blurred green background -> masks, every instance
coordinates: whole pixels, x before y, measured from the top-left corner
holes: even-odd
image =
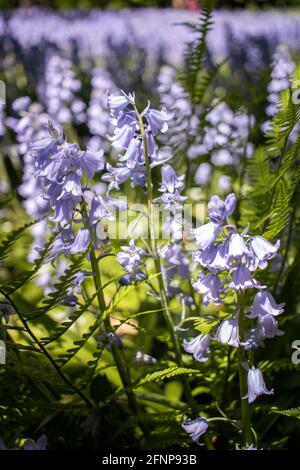
[[[58,9],[79,8],[102,8],[147,7],[166,7],[185,8],[183,7],[194,9],[197,4],[197,0],[0,0],[0,9],[10,9],[20,7],[40,6],[45,7],[49,7]],[[263,8],[278,7],[293,7],[300,6],[300,0],[217,0],[217,7],[259,7]]]

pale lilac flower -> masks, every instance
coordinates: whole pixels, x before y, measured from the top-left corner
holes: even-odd
[[[252,288],[262,288],[260,289],[267,287],[261,285],[255,280],[252,277],[250,272],[247,267],[243,266],[240,266],[233,272],[231,281],[228,286],[228,288],[238,291],[238,290],[242,290]]]
[[[185,424],[184,421],[181,425],[185,432],[189,434],[191,438],[194,442],[199,443],[199,440],[202,435],[206,432],[208,427],[208,423],[206,419],[203,417],[199,417],[193,420],[188,420]]]
[[[284,332],[278,329],[278,323],[272,314],[266,314],[258,317],[259,333],[261,337],[266,338],[272,338],[276,336],[281,336],[285,333]]]
[[[162,177],[162,181],[160,189],[160,191],[172,193],[174,193],[175,189],[181,189],[184,185],[183,181],[184,179],[184,175],[178,177],[175,171],[171,165],[164,165],[161,170]]]
[[[227,218],[233,213],[236,205],[236,198],[234,193],[230,193],[226,198],[224,202],[216,195],[212,196],[208,204],[208,210],[210,221],[216,224],[222,225],[226,222]]]
[[[259,261],[259,268],[264,269],[267,265],[266,261],[267,261],[275,256],[280,246],[280,240],[278,240],[274,246],[269,241],[264,238],[260,236],[252,236],[249,243],[253,252]]]
[[[132,104],[133,101],[134,103],[134,96],[130,97],[124,94],[120,95],[109,95],[108,93],[108,106],[111,110],[112,114],[118,116],[119,113],[130,104]]]
[[[194,234],[196,241],[197,246],[200,250],[204,250],[214,243],[220,232],[221,228],[220,226],[212,222],[209,223],[201,226],[197,228],[192,230],[193,235]]]
[[[130,169],[125,166],[115,168],[113,167],[108,163],[107,162],[106,169],[107,173],[106,173],[102,176],[102,180],[107,182],[109,183],[108,190],[115,189],[119,190],[120,186],[119,185],[123,183],[129,179],[131,174],[131,173]]]
[[[47,444],[48,439],[46,435],[42,435],[36,442],[33,440],[29,438],[25,440],[23,448],[25,450],[33,451],[38,450],[38,451],[45,450],[46,450]]]
[[[193,354],[193,356],[197,361],[202,362],[206,362],[208,359],[207,355],[209,352],[209,347],[211,340],[211,339],[208,335],[200,334],[200,335],[188,341],[184,339],[184,350],[189,353]]]
[[[192,280],[192,285],[197,292],[203,295],[203,304],[206,305],[210,302],[212,302],[216,304],[220,304],[222,302],[220,296],[223,291],[221,281],[219,277],[215,274],[209,274],[205,275],[200,271],[196,282]]]
[[[239,347],[240,343],[239,338],[239,334],[238,321],[234,319],[227,319],[223,321],[222,321],[219,326],[216,332],[215,339],[216,340],[224,344],[228,344],[229,346],[238,347]]]
[[[253,302],[253,306],[248,309],[252,313],[247,317],[252,318],[259,317],[268,314],[275,316],[281,315],[284,311],[285,303],[278,304],[277,305],[271,293],[266,290],[260,290],[256,295]]]
[[[81,228],[78,232],[73,243],[70,245],[69,249],[69,253],[72,254],[85,253],[89,245],[90,241],[90,234],[89,230],[85,228]]]
[[[150,108],[146,111],[145,116],[151,129],[152,135],[156,136],[159,131],[163,132],[164,133],[168,130],[168,126],[167,121],[171,120],[174,116],[174,113],[169,113],[165,108],[160,111]]]
[[[264,380],[262,372],[257,368],[253,367],[249,369],[247,383],[248,381],[248,392],[246,396],[242,398],[244,399],[248,399],[249,404],[250,404],[255,401],[255,399],[259,396],[263,394],[267,394],[270,395],[274,393],[274,390],[267,390]]]
[[[235,258],[240,258],[245,255],[251,256],[251,253],[247,247],[244,241],[244,238],[239,234],[235,232],[229,236],[229,237],[227,241],[227,255],[228,259]]]

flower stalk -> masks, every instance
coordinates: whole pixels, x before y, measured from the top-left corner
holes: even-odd
[[[245,446],[253,444],[253,437],[250,422],[250,407],[247,398],[245,398],[248,389],[247,384],[247,371],[245,367],[246,362],[246,352],[243,346],[240,345],[238,349],[238,361],[239,381],[239,385],[241,405],[241,415],[242,425],[244,444]],[[239,328],[239,334],[240,342],[242,343],[246,340],[245,319],[244,306],[245,298],[245,294],[242,290],[241,292],[237,294],[237,298],[239,307],[239,318],[238,322]]]

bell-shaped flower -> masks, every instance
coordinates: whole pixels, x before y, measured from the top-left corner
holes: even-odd
[[[249,404],[250,404],[255,401],[255,399],[259,396],[264,394],[268,394],[269,395],[274,393],[274,390],[267,390],[264,380],[262,372],[257,368],[253,367],[249,369],[248,374],[247,380],[248,386],[248,392],[246,396],[242,398],[244,399],[248,399]]]
[[[212,222],[205,224],[195,229],[192,229],[192,233],[194,234],[198,248],[201,250],[205,250],[211,245],[212,245],[218,236],[220,232],[221,228],[220,226]]]
[[[160,189],[160,191],[165,192],[174,193],[175,189],[181,189],[183,186],[184,175],[179,177],[177,176],[175,171],[171,165],[164,165],[161,170],[162,178],[162,183]]]
[[[81,228],[78,232],[73,243],[69,246],[69,253],[72,254],[82,253],[86,252],[90,242],[90,234],[89,230],[85,228]]]
[[[145,116],[150,127],[153,136],[156,136],[159,131],[163,132],[164,133],[168,130],[168,126],[167,122],[173,118],[174,117],[174,113],[169,113],[165,108],[160,111],[150,108],[149,108],[145,114]]]
[[[120,189],[119,185],[126,181],[130,178],[131,173],[130,169],[125,166],[119,167],[112,167],[108,162],[106,166],[107,173],[106,173],[102,176],[102,180],[109,183],[108,190],[115,189],[119,190]]]
[[[235,208],[236,202],[236,198],[233,192],[226,197],[225,202],[222,201],[219,196],[215,195],[212,196],[208,204],[208,211],[209,217],[212,222],[216,224],[223,225],[226,221],[227,217],[229,217],[233,212]]]
[[[108,106],[110,109],[113,115],[117,116],[120,112],[130,104],[134,103],[134,95],[128,95],[128,97],[125,93],[121,95],[109,95],[108,93]]]
[[[211,340],[211,338],[207,335],[201,334],[198,336],[188,341],[184,339],[184,349],[187,353],[191,353],[196,360],[200,362],[206,362],[208,359],[207,354],[209,354],[209,347]]]
[[[259,328],[259,333],[262,338],[272,338],[276,336],[280,336],[284,334],[284,332],[278,329],[278,323],[272,314],[266,314],[262,316],[259,316],[258,320]]]
[[[239,290],[243,290],[251,288],[264,288],[267,286],[261,286],[257,281],[253,279],[250,272],[247,267],[243,266],[240,266],[236,269],[235,269],[232,275],[231,281],[228,286],[229,288],[237,291]]]
[[[105,218],[106,219],[113,220],[113,217],[111,213],[108,209],[108,204],[104,202],[103,198],[101,196],[97,196],[92,199],[90,212],[89,213],[89,222],[91,226],[95,225],[96,224],[101,220]]]
[[[199,440],[202,435],[206,432],[208,427],[208,423],[206,419],[203,417],[199,417],[193,420],[189,420],[185,423],[183,422],[181,426],[184,430],[184,431],[188,433],[193,441],[199,444]]]
[[[112,141],[112,145],[115,147],[127,149],[129,145],[135,134],[136,128],[136,123],[131,123],[133,124],[125,125],[121,128],[117,128],[115,131],[114,135],[110,137],[107,138]]]
[[[261,236],[254,236],[250,238],[249,244],[253,252],[259,261],[259,264],[262,270],[266,267],[266,261],[274,257],[278,251],[280,244],[280,240],[277,241],[275,245],[273,245],[267,240]]]
[[[222,321],[219,326],[216,332],[215,339],[216,340],[224,344],[228,344],[230,346],[235,347],[239,347],[240,343],[239,338],[239,334],[238,321],[234,319],[227,319],[223,321]]]
[[[222,302],[220,296],[223,291],[221,281],[217,274],[208,274],[204,276],[202,272],[200,271],[196,282],[192,280],[192,285],[197,292],[203,295],[203,304],[206,305],[210,302],[212,302],[216,304],[220,304]]]
[[[138,139],[132,139],[124,155],[119,160],[125,163],[128,168],[133,169],[135,168],[137,164],[141,163],[142,152],[141,145],[142,145],[140,140]]]
[[[235,232],[229,236],[226,246],[227,248],[227,255],[228,259],[235,258],[240,258],[245,255],[247,255],[251,256],[251,253],[247,247],[244,241],[244,238],[239,234]]]
[[[85,150],[87,151],[81,153],[80,161],[80,165],[82,169],[86,174],[88,178],[93,178],[95,174],[96,173],[104,169],[105,164],[103,154],[104,156],[104,151],[102,150],[97,151],[99,152],[94,152],[90,149]]]
[[[252,318],[259,317],[268,314],[275,316],[277,316],[283,313],[285,304],[283,303],[277,305],[271,293],[266,290],[262,290],[257,293],[255,297],[253,302],[253,306],[248,309],[252,313],[247,317]]]

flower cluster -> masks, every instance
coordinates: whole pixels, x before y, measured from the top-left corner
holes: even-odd
[[[93,240],[96,246],[102,241],[98,236],[99,232],[96,228],[99,221],[103,219],[112,217],[109,202],[104,200],[97,192],[97,188],[85,183],[85,180],[91,179],[95,174],[104,168],[103,151],[94,152],[89,149],[82,151],[76,143],[71,144],[67,142],[62,132],[55,129],[49,124],[50,136],[33,143],[30,149],[35,162],[35,177],[43,184],[44,196],[53,212],[50,221],[54,222],[58,233],[47,256],[47,262],[53,261],[61,254],[74,254],[86,252],[91,240],[91,231],[94,235]],[[72,226],[82,222],[80,229],[75,233]]]
[[[194,261],[208,271],[200,270],[196,281],[192,281],[193,287],[201,296],[204,306],[211,302],[217,305],[221,304],[228,293],[233,292],[242,296],[249,288],[257,291],[254,297],[253,304],[245,312],[248,319],[255,319],[256,323],[249,328],[247,336],[241,340],[239,328],[239,315],[244,314],[240,312],[240,304],[237,300],[237,307],[234,316],[221,321],[217,328],[214,336],[202,334],[183,343],[185,350],[193,355],[196,360],[203,362],[208,360],[209,347],[212,339],[236,348],[240,347],[246,350],[253,349],[263,345],[263,341],[268,338],[283,334],[278,328],[277,316],[283,313],[284,304],[277,305],[271,293],[253,277],[254,273],[267,267],[269,262],[276,254],[279,248],[279,241],[274,245],[261,236],[249,236],[246,229],[240,234],[234,225],[230,225],[228,218],[233,214],[236,203],[236,196],[232,193],[223,201],[217,196],[212,196],[208,206],[208,211],[210,222],[193,230],[198,250],[193,255]],[[248,393],[247,397],[250,404],[259,395],[267,392],[260,369],[249,368],[248,377]]]
[[[160,111],[150,108],[150,103],[147,108],[138,116],[135,106],[135,99],[134,95],[124,95],[111,96],[108,96],[108,103],[115,126],[114,136],[110,137],[113,147],[124,152],[119,158],[117,168],[107,164],[106,168],[107,172],[102,177],[103,181],[108,182],[108,193],[113,189],[119,190],[121,184],[130,179],[133,186],[144,186],[146,182],[146,165],[145,158],[149,157],[152,167],[163,163],[172,156],[161,154],[155,141],[155,137],[159,131],[164,132],[168,129],[168,121],[172,118],[172,114],[169,113],[164,109]],[[145,146],[143,142],[144,138],[146,141],[148,155],[145,156]]]

